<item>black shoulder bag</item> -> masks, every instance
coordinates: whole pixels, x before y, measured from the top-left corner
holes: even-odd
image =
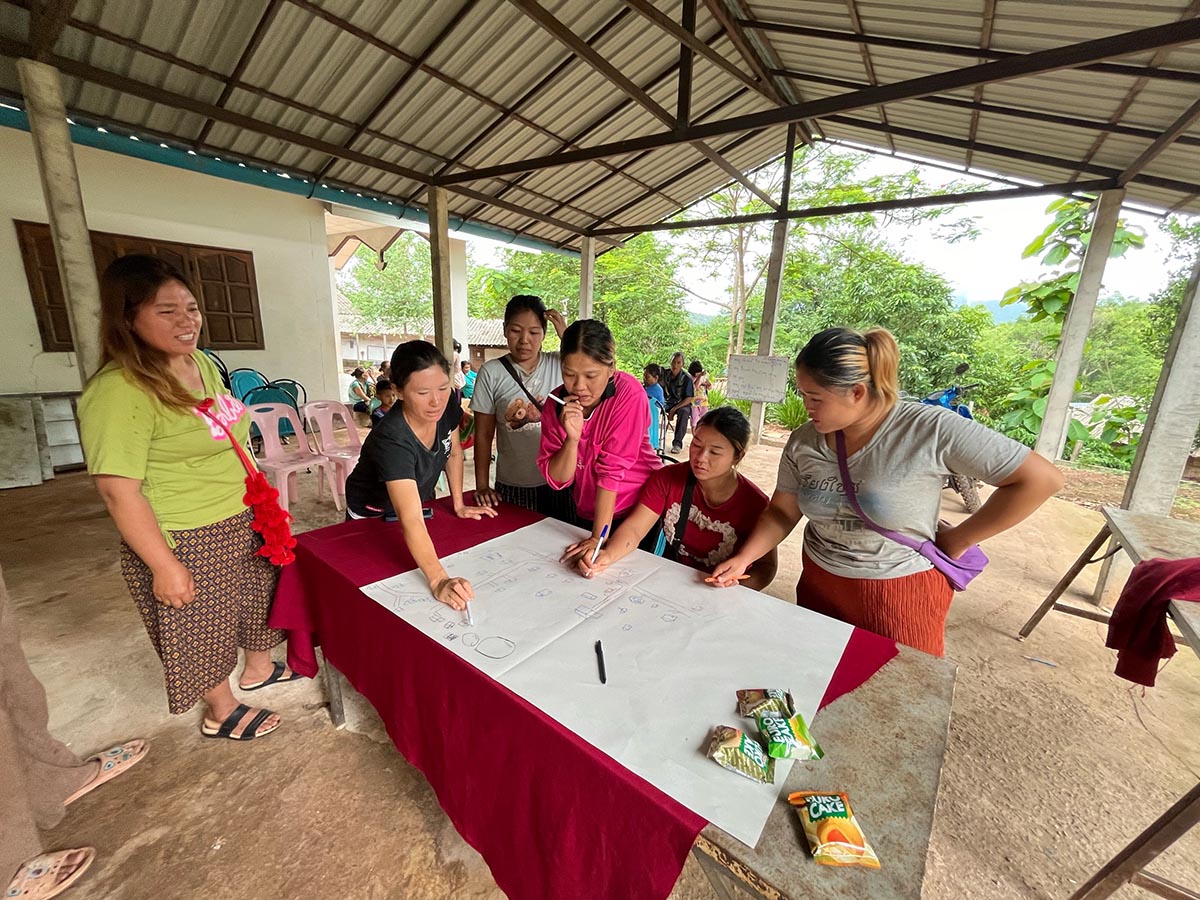
[[[689,518],[696,482],[694,474],[688,465],[689,469],[680,502],[680,513],[676,528],[674,540],[667,547],[665,540],[665,529],[663,528],[666,512],[670,505],[669,496],[659,522],[660,532],[664,537],[661,543],[663,549],[661,553],[655,554],[674,561],[678,561]]]
[[[543,408],[543,403],[537,400],[528,389],[509,357],[506,355],[500,357],[500,361],[510,375],[529,399],[532,404],[541,412]]]

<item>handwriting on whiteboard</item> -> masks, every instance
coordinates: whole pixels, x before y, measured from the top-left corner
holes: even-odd
[[[767,402],[778,402],[784,399],[791,362],[788,358],[778,356],[732,355],[729,361],[727,375],[727,394],[728,398]]]

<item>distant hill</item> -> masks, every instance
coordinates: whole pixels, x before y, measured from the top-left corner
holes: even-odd
[[[688,313],[691,324],[703,326],[708,324],[714,320],[717,316],[690,311]]]
[[[1016,321],[1026,310],[1022,304],[1016,304],[1005,307],[1001,305],[1000,301],[988,301],[981,304],[971,304],[962,294],[955,294],[954,299],[955,304],[960,306],[971,305],[982,305],[989,311],[994,322],[998,324]]]

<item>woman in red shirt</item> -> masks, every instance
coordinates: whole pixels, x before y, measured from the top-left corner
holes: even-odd
[[[581,573],[590,578],[633,551],[661,518],[666,548],[664,555],[698,570],[709,571],[735,554],[769,504],[767,496],[735,468],[744,456],[751,432],[747,418],[734,407],[718,407],[704,415],[694,430],[688,462],[669,466],[652,474],[641,492],[638,503],[602,549],[594,564],[586,554],[577,561]],[[759,591],[771,583],[777,568],[777,554],[774,548],[747,568],[745,585]],[[681,528],[680,519],[687,517]]]

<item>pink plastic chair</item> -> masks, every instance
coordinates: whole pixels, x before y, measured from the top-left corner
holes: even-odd
[[[301,406],[301,413],[317,445],[317,452],[332,463],[336,486],[336,492],[344,501],[346,480],[358,461],[361,451],[361,442],[352,410],[348,405],[335,401],[312,401]],[[340,419],[345,431],[345,442],[338,442],[337,419]]]
[[[263,457],[257,460],[259,466],[279,493],[279,504],[284,510],[288,510],[290,493],[294,492],[296,472],[314,467],[318,467],[318,499],[322,496],[324,483],[321,479],[327,480],[336,506],[341,510],[332,463],[325,457],[313,452],[296,411],[291,405],[268,403],[248,406],[252,421],[257,426],[263,440]],[[293,429],[296,445],[294,450],[284,448],[279,437],[279,424],[282,419],[288,421]]]

